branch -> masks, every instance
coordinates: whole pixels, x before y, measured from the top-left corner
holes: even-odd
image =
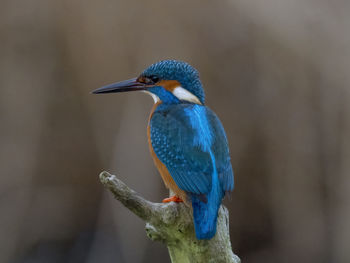
[[[135,191],[131,189],[120,180],[114,175],[109,174],[109,173],[105,171],[100,174],[100,180],[104,186],[110,190],[113,194],[115,198],[121,202],[124,206],[130,210],[135,214],[145,221],[150,221],[156,219],[158,219],[159,215],[160,204],[153,203],[149,201],[138,195]]]
[[[167,244],[172,263],[212,262],[213,263],[222,262],[239,263],[240,259],[232,252],[229,234],[229,224],[228,211],[224,206],[220,206],[216,234],[211,240],[197,240],[195,236],[191,208],[181,203],[154,203],[146,200],[126,185],[114,175],[112,175],[107,172],[100,173],[100,179],[103,185],[111,191],[116,199],[120,201],[123,205],[146,222],[146,232],[149,238],[155,241],[160,241]]]

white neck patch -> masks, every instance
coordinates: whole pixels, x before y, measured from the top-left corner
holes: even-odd
[[[141,91],[149,95],[153,98],[155,104],[156,103],[160,101],[160,98],[154,94],[146,90]]]
[[[180,86],[178,86],[172,91],[173,95],[177,97],[179,100],[183,100],[198,104],[202,104],[198,98],[199,97],[197,97],[187,90],[183,88]]]

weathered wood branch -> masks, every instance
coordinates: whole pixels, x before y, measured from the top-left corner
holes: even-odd
[[[172,263],[200,263],[204,262],[215,263],[222,262],[239,263],[240,259],[232,251],[229,233],[229,219],[228,210],[223,206],[220,207],[216,235],[210,240],[197,240],[195,236],[191,208],[181,203],[154,203],[146,200],[131,189],[115,176],[103,171],[100,175],[100,179],[103,185],[111,191],[116,199],[120,201],[123,205],[146,222],[146,231],[147,235],[151,240],[160,241],[167,245]]]

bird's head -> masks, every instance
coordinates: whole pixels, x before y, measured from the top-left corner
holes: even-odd
[[[189,103],[204,104],[205,97],[203,88],[202,87],[197,70],[195,69],[187,63],[181,61],[171,60],[163,60],[152,65],[142,72],[139,77],[124,81],[108,85],[93,91],[94,94],[133,91],[144,91],[152,95],[155,101],[161,101],[165,103],[179,103],[184,102]]]

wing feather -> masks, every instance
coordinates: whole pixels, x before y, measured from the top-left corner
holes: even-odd
[[[219,120],[213,112],[208,108],[204,106],[195,104],[180,104],[162,108],[154,112],[150,122],[151,134],[151,142],[157,156],[165,165],[179,188],[187,192],[198,194],[207,194],[211,189],[213,172],[216,168],[223,191],[231,191],[233,188],[233,175],[226,136],[223,128]],[[212,152],[215,158],[214,168],[211,156]]]

